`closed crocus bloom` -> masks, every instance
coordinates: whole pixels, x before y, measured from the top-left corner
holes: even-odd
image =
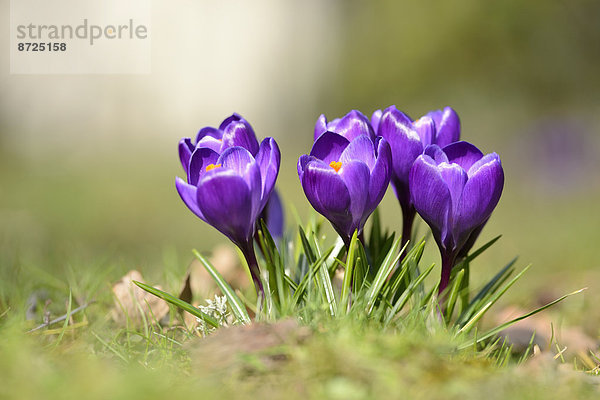
[[[235,145],[226,147],[221,153],[210,146],[197,146],[191,155],[187,164],[182,161],[187,174],[187,181],[176,177],[176,187],[183,201],[194,214],[217,229],[235,243],[242,251],[248,262],[251,274],[258,292],[262,296],[263,290],[252,242],[257,220],[272,193],[279,170],[280,160],[279,148],[273,138],[265,138],[253,155],[251,151],[254,135],[249,134],[247,122],[234,118],[223,129],[222,141]],[[206,136],[197,140],[200,143]]]
[[[375,133],[370,123],[369,119],[358,110],[352,110],[343,117],[335,119],[329,123],[324,114],[320,115],[315,125],[314,132],[314,142],[324,133],[328,131],[336,133],[344,137],[349,141],[351,141],[360,136],[365,135],[373,140],[375,137]]]
[[[404,244],[410,239],[414,218],[416,212],[412,204],[409,187],[409,172],[416,158],[421,155],[426,147],[432,144],[445,145],[457,141],[460,134],[460,123],[457,115],[449,106],[443,110],[433,111],[415,121],[394,106],[391,106],[382,111],[378,110],[372,114],[371,122],[376,134],[386,139],[390,145],[392,153],[392,174],[391,181],[392,187],[400,203],[403,215],[403,227],[402,240]]]
[[[327,218],[344,241],[348,245],[355,230],[360,234],[368,217],[375,209],[383,197],[389,183],[391,168],[391,156],[389,144],[382,138],[373,139],[364,134],[350,140],[342,135],[327,131],[316,140],[309,155],[300,156],[298,163],[298,174],[306,196],[315,210]]]
[[[449,283],[450,273],[458,254],[465,245],[472,245],[469,240],[476,231],[477,235],[500,200],[504,182],[504,175],[500,160],[496,153],[484,155],[479,149],[467,142],[457,142],[442,148],[436,145],[428,146],[423,154],[416,159],[410,171],[410,188],[411,198],[415,208],[430,227],[440,250],[442,261],[442,275],[439,290],[441,294]]]
[[[280,196],[276,190],[273,191],[260,217],[264,220],[268,231],[276,242],[283,237],[283,235],[285,228],[285,219],[283,207]]]

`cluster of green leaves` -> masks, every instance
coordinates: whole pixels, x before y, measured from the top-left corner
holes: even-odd
[[[426,281],[436,265],[420,266],[425,244],[425,239],[401,248],[401,239],[382,229],[378,213],[375,211],[368,238],[360,237],[355,232],[347,249],[339,238],[334,244],[326,245],[321,230],[321,222],[313,222],[304,228],[299,226],[296,241],[276,243],[262,221],[255,238],[261,256],[260,261],[266,297],[256,302],[235,291],[203,255],[194,250],[195,255],[212,277],[225,296],[237,323],[247,324],[251,320],[248,310],[253,311],[256,320],[272,321],[291,316],[309,324],[321,317],[362,319],[377,323],[384,329],[400,325],[405,321],[420,321],[424,324],[435,325],[448,330],[461,341],[460,348],[493,344],[498,333],[516,322],[541,311],[577,292],[570,293],[546,305],[485,332],[477,332],[478,324],[486,313],[527,270],[528,266],[515,275],[516,258],[509,262],[478,291],[472,295],[468,281],[470,264],[500,238],[494,238],[459,262],[454,269],[451,282],[445,293],[437,297],[438,285],[427,287]],[[195,307],[174,296],[136,281],[140,287],[201,319],[210,326],[219,327],[218,322]]]

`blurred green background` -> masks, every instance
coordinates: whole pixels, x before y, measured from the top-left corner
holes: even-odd
[[[252,122],[258,137],[274,136],[282,149],[282,165],[278,185],[287,204],[289,230],[295,229],[294,208],[305,222],[310,208],[301,190],[295,168],[297,157],[310,150],[313,125],[321,112],[332,119],[356,108],[366,113],[395,104],[414,118],[450,104],[461,115],[463,138],[501,156],[507,177],[503,196],[479,243],[502,233],[503,238],[479,260],[472,278],[478,283],[517,254],[522,265],[534,265],[513,296],[529,303],[535,295],[559,294],[586,286],[590,288],[576,303],[598,300],[600,269],[597,253],[600,230],[600,68],[600,2],[593,0],[473,1],[291,1],[221,2],[153,1],[151,75],[10,75],[8,67],[8,37],[0,38],[3,62],[0,66],[0,257],[4,295],[15,286],[35,287],[41,273],[63,281],[71,274],[85,276],[92,271],[105,270],[112,281],[133,267],[152,277],[169,267],[184,271],[195,247],[204,252],[227,240],[188,211],[175,192],[174,177],[181,174],[176,144],[181,137],[192,136],[203,126],[216,126],[234,110]],[[401,223],[400,210],[390,189],[382,205],[382,217],[390,229],[399,230]],[[426,257],[437,263],[438,253],[431,245]],[[3,1],[2,14],[8,19],[8,1]],[[586,316],[600,324],[597,312]]]

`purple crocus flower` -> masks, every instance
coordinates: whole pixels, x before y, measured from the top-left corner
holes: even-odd
[[[253,247],[253,237],[256,227],[256,222],[272,193],[279,170],[280,162],[280,152],[274,138],[266,138],[259,146],[250,124],[235,114],[224,121],[220,128],[203,128],[199,133],[194,150],[189,154],[191,139],[184,139],[180,142],[179,151],[182,164],[187,175],[187,180],[176,177],[176,188],[181,198],[192,212],[224,234],[241,249],[248,263],[252,277],[258,292],[262,296],[263,288]]]
[[[344,241],[347,247],[355,230],[360,234],[368,217],[375,209],[382,199],[389,183],[391,171],[391,154],[389,144],[382,138],[373,139],[373,132],[368,120],[357,111],[353,111],[343,118],[327,124],[323,116],[319,118],[318,126],[323,120],[328,129],[339,129],[341,134],[326,131],[318,136],[309,155],[302,155],[298,161],[298,174],[307,198],[315,210],[327,218]]]
[[[401,206],[403,217],[402,246],[411,238],[412,226],[416,212],[412,203],[409,188],[409,173],[415,159],[422,154],[427,145],[436,144],[442,147],[459,140],[460,134],[460,121],[455,111],[451,107],[446,107],[442,110],[432,111],[415,121],[394,106],[390,106],[383,111],[378,110],[373,113],[371,121],[377,135],[386,139],[390,145],[392,153],[392,171],[391,184]]]
[[[265,222],[267,228],[272,237],[277,243],[283,236],[285,225],[285,217],[282,202],[277,190],[273,190],[270,198],[260,216]]]
[[[451,144],[443,148],[433,144],[426,148],[424,154],[417,158],[410,171],[409,183],[412,203],[418,212],[430,227],[441,254],[442,264],[442,274],[439,289],[440,295],[448,285],[451,271],[457,256],[465,245],[472,245],[470,239],[474,233],[478,234],[500,199],[504,182],[504,175],[500,159],[496,153],[484,154],[472,144],[463,141]]]

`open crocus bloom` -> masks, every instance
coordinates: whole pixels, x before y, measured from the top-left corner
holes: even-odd
[[[412,202],[417,211],[430,227],[442,255],[442,281],[440,285],[440,293],[446,286],[457,254],[466,243],[473,232],[478,230],[488,219],[500,199],[504,182],[504,175],[500,159],[496,153],[484,155],[479,149],[467,142],[457,142],[442,148],[436,145],[428,146],[423,154],[416,159],[410,171],[410,190]]]
[[[221,154],[207,147],[200,147],[195,150],[190,159],[187,182],[180,178],[176,177],[176,187],[182,199],[191,211],[224,234],[240,247],[251,242],[257,220],[271,194],[278,174],[280,162],[280,151],[274,139],[266,137],[261,144],[255,157],[244,147],[236,146],[228,148]]]
[[[302,155],[298,161],[298,174],[307,198],[316,211],[326,217],[347,245],[355,230],[361,233],[367,219],[381,201],[389,183],[391,168],[391,156],[389,144],[383,139],[379,138],[374,141],[368,135],[359,135],[351,140],[339,134],[327,131],[318,137],[309,155]]]

